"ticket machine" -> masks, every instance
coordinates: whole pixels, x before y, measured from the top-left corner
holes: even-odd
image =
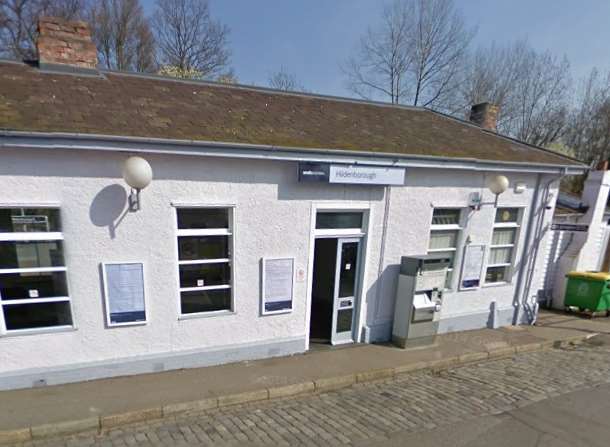
[[[438,329],[438,324],[448,269],[451,259],[444,255],[429,254],[417,256],[402,256],[397,289],[392,336],[393,342],[400,347],[404,348],[433,342]]]

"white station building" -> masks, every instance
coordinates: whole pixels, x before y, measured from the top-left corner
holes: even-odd
[[[38,61],[0,63],[0,389],[20,388],[301,353],[316,341],[334,344],[384,342],[392,339],[397,284],[402,256],[435,254],[449,260],[442,301],[435,315],[438,333],[530,323],[535,319],[539,292],[544,288],[544,258],[560,178],[585,172],[587,168],[571,158],[496,134],[494,127],[496,108],[486,103],[473,108],[471,123],[425,109],[315,95],[98,70],[85,23],[47,19],[41,23]]]

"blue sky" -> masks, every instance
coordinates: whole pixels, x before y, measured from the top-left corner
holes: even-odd
[[[287,71],[295,74],[301,83],[310,91],[346,96],[351,94],[346,89],[339,65],[356,46],[359,38],[369,25],[374,25],[384,4],[383,0],[211,0],[212,15],[231,28],[230,43],[232,54],[232,64],[241,83],[266,85],[269,74],[283,66]],[[572,65],[572,71],[575,78],[582,76],[595,66],[604,69],[610,68],[610,0],[455,0],[456,5],[463,13],[468,23],[479,28],[473,45],[484,45],[492,41],[503,43],[525,37],[537,49],[548,49],[560,55],[567,55]],[[155,0],[143,0],[146,8],[150,12]]]

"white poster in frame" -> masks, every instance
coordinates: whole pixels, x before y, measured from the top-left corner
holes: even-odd
[[[262,315],[268,315],[293,312],[293,301],[295,277],[294,258],[288,257],[282,258],[262,258],[262,282],[261,305],[261,311]]]
[[[459,286],[461,290],[475,289],[480,287],[483,266],[486,247],[485,245],[477,244],[466,245],[464,249],[464,254],[462,264],[461,276]]]
[[[147,324],[144,272],[144,264],[140,262],[110,262],[102,264],[106,320],[107,327],[137,325]]]

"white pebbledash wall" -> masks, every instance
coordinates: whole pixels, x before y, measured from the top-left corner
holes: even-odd
[[[427,253],[433,208],[444,207],[462,207],[466,216],[459,246],[463,247],[468,237],[471,244],[489,245],[491,241],[496,210],[493,205],[494,197],[486,188],[486,176],[498,174],[488,173],[412,169],[407,171],[406,188],[392,187],[388,242],[386,246],[382,290],[369,291],[369,295],[379,292],[378,301],[373,305],[374,317],[369,312],[368,321],[372,328],[373,339],[383,338],[391,329],[393,314],[393,305],[401,255],[413,255]],[[525,183],[527,187],[525,192],[518,194],[511,188],[501,195],[498,202],[499,207],[522,207],[521,226],[519,233],[512,280],[510,284],[484,286],[471,290],[459,290],[460,269],[463,252],[458,250],[452,281],[452,290],[445,293],[440,318],[439,331],[444,332],[481,328],[491,324],[493,301],[497,307],[499,320],[496,325],[503,326],[518,322],[531,322],[521,309],[515,316],[515,289],[525,243],[526,232],[536,183],[536,174],[508,174],[510,184]],[[553,211],[546,208],[545,197],[541,192],[537,200],[536,212],[542,212],[539,239],[536,243],[532,238],[529,246],[531,255],[537,242],[539,244],[538,252],[543,254],[536,260],[528,287],[528,304],[530,310],[535,308],[538,294],[544,287],[544,258]],[[478,212],[467,208],[469,195],[474,191],[481,192],[485,204]],[[557,185],[553,176],[542,176],[540,188],[550,183],[550,198],[557,197]]]
[[[569,216],[561,219],[557,219],[557,223],[568,223],[579,224],[588,226],[588,232],[578,232],[556,231],[550,238],[553,242],[548,256],[549,272],[546,288],[552,299],[552,306],[557,309],[564,310],[565,292],[567,282],[566,274],[572,271],[595,271],[601,268],[601,259],[605,251],[607,242],[605,238],[608,225],[604,218],[610,192],[610,171],[591,171],[585,182],[581,198],[588,209],[584,215]]]
[[[364,204],[370,208],[366,262],[364,271],[359,341],[387,340],[390,336],[396,280],[401,255],[426,254],[433,207],[467,207],[469,193],[481,191],[485,202],[493,202],[493,196],[486,190],[484,173],[433,169],[407,169],[405,187],[391,187],[386,246],[380,270],[380,255],[386,191],[384,187],[298,183],[296,163],[145,154],[154,170],[154,182],[142,192],[142,210],[135,213],[126,213],[128,189],[120,177],[125,153],[29,150],[2,150],[0,168],[0,205],[58,204],[61,209],[65,254],[75,329],[63,332],[0,337],[0,389],[65,382],[117,375],[171,369],[301,352],[306,349],[308,328],[308,291],[312,204]],[[179,302],[175,213],[172,204],[191,205],[221,204],[234,205],[234,280],[235,314],[221,316],[179,319]],[[526,192],[517,195],[512,189],[500,196],[499,205],[525,207],[513,282],[507,285],[484,287],[476,290],[447,293],[441,316],[441,331],[450,331],[488,326],[491,302],[497,302],[501,323],[509,325],[513,317],[516,279],[536,181],[536,174],[508,174],[511,183],[526,182]],[[144,326],[105,328],[100,263],[114,261],[140,261],[145,263],[148,324]],[[307,270],[307,280],[296,283],[293,313],[260,317],[260,258],[294,255],[297,267]],[[495,208],[487,204],[479,211],[469,213],[461,244],[468,235],[474,244],[490,244]],[[530,296],[534,296],[542,285],[543,256],[539,256]],[[459,256],[453,283],[458,287]],[[546,211],[545,232],[553,211]],[[553,178],[544,176],[543,185]]]

